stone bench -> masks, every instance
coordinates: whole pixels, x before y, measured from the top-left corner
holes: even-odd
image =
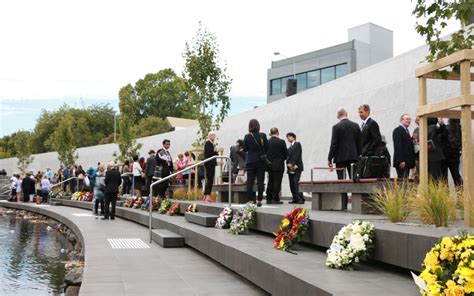
[[[354,182],[350,180],[310,181],[303,181],[298,184],[300,184],[299,188],[301,192],[312,192],[312,210],[342,210],[342,193],[351,193],[352,195],[351,201],[352,207],[351,211],[354,213],[363,214],[378,213],[371,204],[371,194],[377,190],[381,189],[391,183],[393,184],[395,181],[402,182],[402,180],[392,179],[380,179],[375,178],[371,179],[362,179],[358,182]]]
[[[247,189],[247,188],[246,184],[232,184],[231,187],[231,202],[234,203],[241,204],[249,202],[250,200],[246,193]],[[213,191],[217,191],[218,193],[218,202],[229,202],[228,197],[229,185],[227,184],[216,184],[218,185],[213,185]],[[255,183],[253,190],[255,192],[257,192],[257,186]]]
[[[185,214],[185,219],[189,222],[200,225],[206,227],[214,227],[218,216],[202,212],[188,212],[186,213]]]
[[[184,247],[184,237],[180,235],[166,229],[155,229],[153,230],[152,231],[152,240],[159,244],[161,246],[166,248],[169,247]]]

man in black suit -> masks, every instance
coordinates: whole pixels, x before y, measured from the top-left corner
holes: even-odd
[[[116,204],[118,193],[118,189],[121,184],[122,179],[120,174],[116,167],[115,162],[110,162],[107,171],[105,175],[105,180],[104,180],[106,188],[105,189],[105,210],[104,217],[102,217],[102,220],[108,220],[109,218],[114,221],[115,216],[115,212]],[[109,209],[110,203],[111,205],[111,209]]]
[[[267,204],[281,204],[284,203],[280,201],[281,184],[285,168],[284,162],[287,159],[288,153],[286,146],[285,141],[279,138],[279,133],[278,128],[274,127],[270,129],[270,138],[268,141],[269,156],[272,163],[268,169],[268,175],[269,175],[267,188],[266,195],[267,200]]]
[[[366,104],[359,106],[358,111],[360,117],[363,121],[361,128],[361,134],[359,138],[359,149],[361,156],[372,156],[376,155],[382,144],[382,139],[380,131],[377,122],[370,117],[370,106]]]
[[[148,192],[151,184],[153,183],[153,179],[155,171],[157,165],[155,152],[154,150],[150,150],[148,154],[149,154],[149,156],[146,162],[145,166],[146,186],[146,192]],[[153,196],[157,195],[155,193],[156,189],[154,188],[153,192]]]
[[[338,179],[344,179],[345,177],[344,170],[348,171],[349,178],[352,178],[351,164],[357,163],[359,155],[358,142],[360,134],[360,127],[355,123],[347,118],[347,112],[344,108],[340,108],[337,112],[337,117],[339,121],[332,129],[332,133],[330,149],[328,156],[328,167],[333,168],[333,159],[336,166],[336,168],[344,168],[336,171]],[[342,193],[342,209],[347,209],[348,198],[346,193]]]
[[[173,161],[171,155],[169,151],[170,145],[170,140],[166,139],[162,141],[163,147],[157,153],[156,160],[158,165],[162,167],[161,177],[163,178],[170,175],[173,171]],[[166,198],[166,191],[169,185],[169,181],[167,180],[157,185],[158,189],[157,188],[158,195],[162,198]]]
[[[302,151],[302,147],[300,143],[296,141],[296,135],[290,131],[287,135],[287,139],[291,146],[288,148],[287,165],[287,171],[289,179],[290,188],[292,195],[292,201],[288,202],[291,204],[304,204],[305,200],[302,193],[299,190],[299,183],[302,170],[303,172]]]
[[[333,126],[332,131],[331,143],[328,158],[328,165],[331,169],[333,166],[333,159],[336,166],[336,168],[343,168],[347,169],[349,177],[352,178],[350,166],[358,161],[359,154],[358,144],[360,133],[361,132],[359,126],[354,122],[347,118],[347,112],[344,108],[340,108],[337,112],[338,123]],[[336,170],[338,179],[344,179],[344,170]]]
[[[411,118],[409,114],[403,114],[400,119],[400,125],[393,130],[392,136],[394,148],[393,166],[396,168],[398,178],[408,178],[410,169],[414,167],[415,163],[415,157],[414,144],[410,135],[408,128],[411,123]]]

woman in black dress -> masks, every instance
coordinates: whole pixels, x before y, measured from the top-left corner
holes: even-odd
[[[212,189],[215,173],[215,167],[217,164],[216,158],[205,163],[206,181],[204,193],[203,201],[208,202],[213,202],[211,195]],[[208,139],[205,143],[204,148],[204,152],[205,160],[212,157],[218,155],[217,148],[216,133],[211,131],[208,135]]]

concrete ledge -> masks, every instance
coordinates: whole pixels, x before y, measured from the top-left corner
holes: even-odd
[[[214,227],[218,216],[216,215],[211,214],[203,212],[196,212],[194,213],[185,213],[185,217],[187,221],[196,224],[206,227]]]
[[[159,244],[161,246],[166,248],[169,247],[184,247],[184,237],[180,235],[170,231],[166,229],[156,229],[152,231],[152,240]]]

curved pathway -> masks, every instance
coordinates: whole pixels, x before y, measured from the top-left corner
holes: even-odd
[[[52,213],[53,218],[59,215],[73,222],[78,228],[84,240],[85,254],[85,266],[80,295],[207,295],[265,295],[265,292],[240,276],[189,247],[179,248],[163,248],[154,243],[148,244],[149,238],[147,228],[126,220],[118,218],[113,221],[109,220],[105,221],[95,219],[90,211],[61,206],[39,206],[21,203],[12,205],[46,214]],[[117,240],[109,242],[109,239],[138,239],[135,243],[123,244],[117,244]],[[0,202],[0,206],[5,205],[4,201]]]

